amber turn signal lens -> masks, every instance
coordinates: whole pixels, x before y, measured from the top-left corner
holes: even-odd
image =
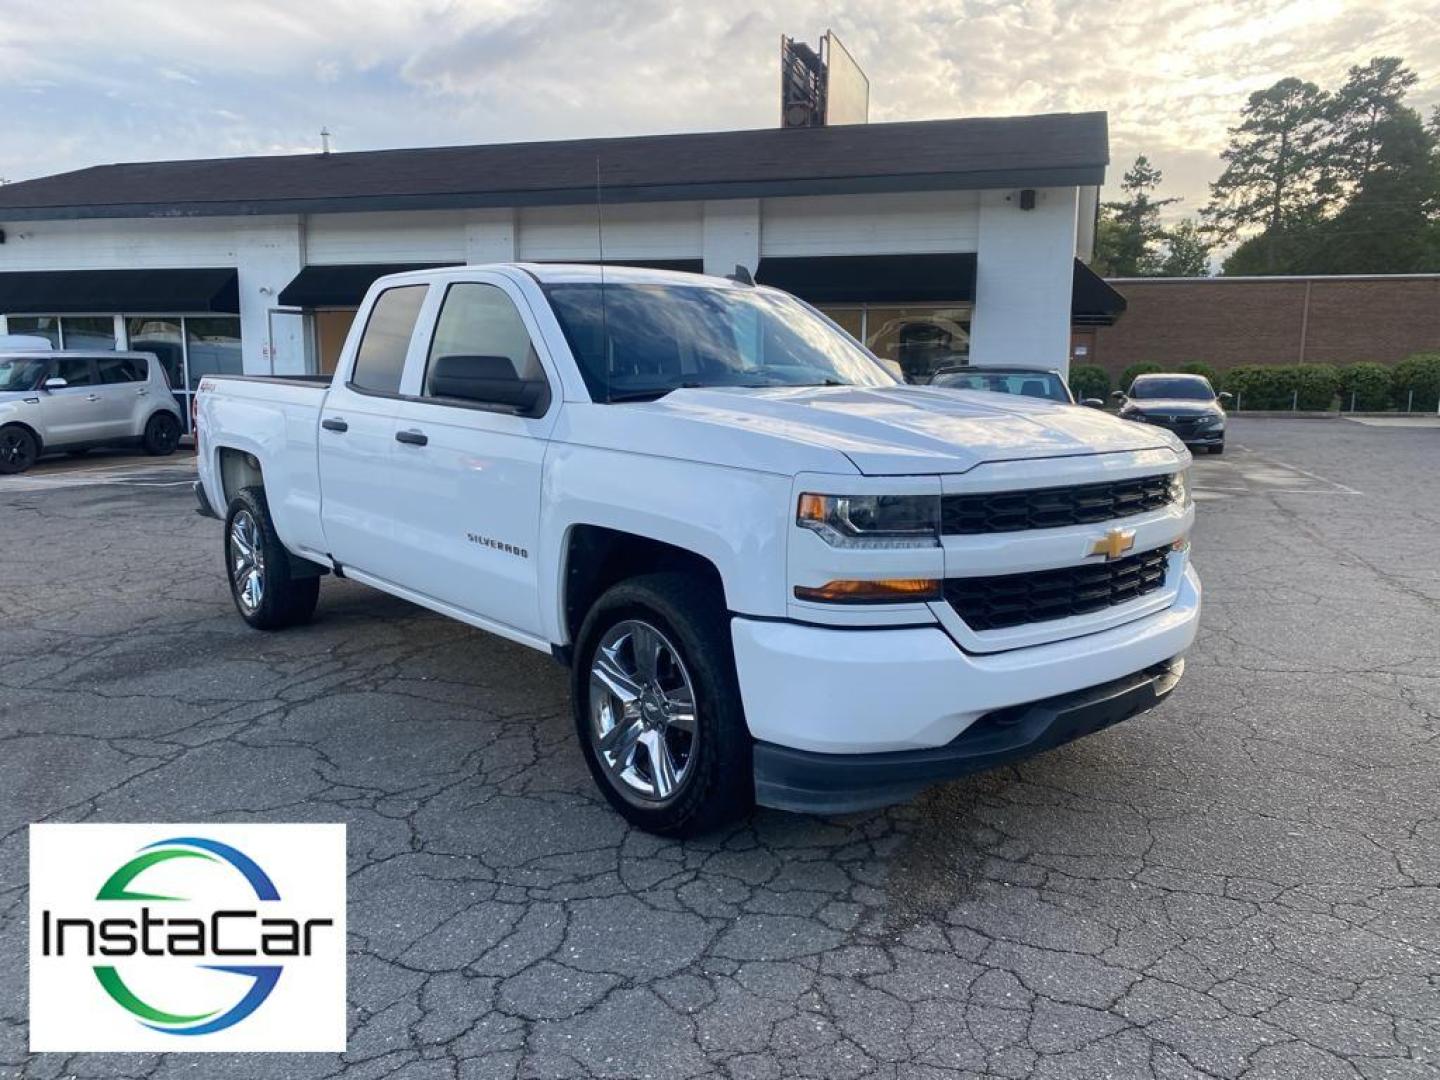
[[[795,586],[794,593],[797,599],[816,602],[859,604],[872,603],[925,602],[941,599],[941,581],[934,579],[882,579],[869,581],[855,580],[837,580],[818,587]]]

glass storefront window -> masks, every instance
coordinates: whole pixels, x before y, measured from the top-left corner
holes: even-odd
[[[859,307],[842,308],[838,307],[820,307],[821,312],[840,326],[859,342],[864,340],[864,316],[863,309]]]
[[[335,309],[314,311],[313,316],[317,372],[323,374],[332,374],[336,369],[345,340],[357,313],[357,309]]]
[[[165,371],[172,390],[183,390],[185,386],[184,365],[184,351],[180,319],[171,317],[151,316],[130,317],[126,320],[128,343],[130,351],[152,353],[157,357]]]
[[[184,321],[188,350],[187,359],[190,391],[194,390],[203,376],[210,374],[243,374],[243,368],[239,317],[186,317]]]
[[[84,349],[91,350],[114,350],[116,346],[114,318],[108,316],[65,316],[60,319],[64,348],[70,350]]]
[[[933,372],[941,368],[962,365],[968,361],[971,312],[970,305],[934,305],[892,306],[870,305],[866,309],[866,345],[880,358],[898,364],[907,383],[926,383]]]
[[[12,335],[22,335],[40,337],[49,340],[53,348],[60,349],[61,343],[58,318],[53,316],[12,316],[8,318],[8,333]]]

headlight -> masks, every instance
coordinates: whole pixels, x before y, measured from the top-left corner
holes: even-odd
[[[833,546],[856,548],[910,548],[939,546],[940,499],[938,495],[903,495],[835,496],[806,493],[800,496],[796,522],[798,526],[812,530]]]
[[[1193,503],[1193,497],[1190,489],[1189,478],[1189,468],[1172,474],[1171,481],[1171,501],[1177,503],[1183,508],[1189,508]]]
[[[1198,426],[1211,427],[1223,427],[1225,420],[1224,414],[1210,414],[1201,417],[1198,422]]]

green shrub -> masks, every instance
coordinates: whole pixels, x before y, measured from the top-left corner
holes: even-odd
[[[1069,384],[1077,399],[1094,398],[1105,399],[1110,391],[1109,376],[1101,366],[1092,364],[1074,365],[1070,370]]]
[[[1338,370],[1331,364],[1304,364],[1291,366],[1289,370],[1292,390],[1298,391],[1297,405],[1299,409],[1313,411],[1328,410],[1333,406],[1340,384]]]
[[[1311,411],[1327,410],[1332,407],[1340,384],[1339,374],[1331,364],[1306,364],[1302,365],[1246,365],[1230,369],[1225,375],[1225,389],[1234,395],[1242,410],[1287,410],[1293,408]]]
[[[1127,392],[1136,377],[1143,374],[1161,373],[1163,369],[1159,364],[1147,362],[1133,363],[1125,368],[1121,375],[1119,388]]]
[[[1218,373],[1214,367],[1208,363],[1196,361],[1180,365],[1177,370],[1178,372],[1203,376],[1210,382],[1212,388],[1219,389],[1220,381]]]
[[[1409,405],[1416,410],[1433,411],[1440,407],[1440,353],[1417,353],[1408,357],[1395,366],[1392,373],[1394,398],[1397,408],[1404,409]],[[1413,403],[1410,395],[1413,390]]]
[[[1339,370],[1339,381],[1341,408],[1346,410],[1377,411],[1386,409],[1392,401],[1392,369],[1385,365],[1372,362],[1359,362],[1343,366]]]
[[[1276,373],[1284,369],[1268,365],[1240,365],[1227,370],[1224,380],[1224,388],[1236,398],[1232,405],[1243,410],[1261,410],[1288,407],[1290,403],[1290,391],[1283,387]]]

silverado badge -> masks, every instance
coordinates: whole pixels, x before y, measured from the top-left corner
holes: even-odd
[[[1104,555],[1108,561],[1119,557],[1134,547],[1135,530],[1112,529],[1103,537],[1094,541],[1089,551],[1089,555]]]

